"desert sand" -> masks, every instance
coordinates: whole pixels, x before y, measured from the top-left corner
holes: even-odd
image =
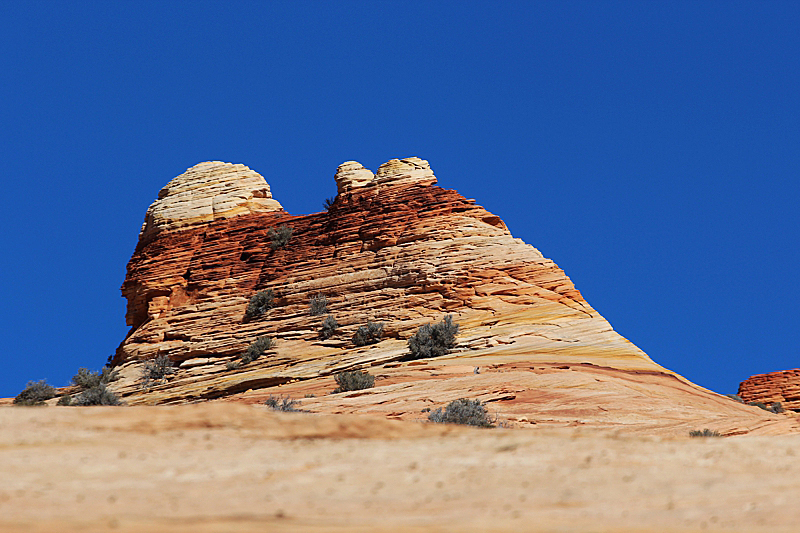
[[[800,438],[792,435],[707,438],[641,436],[623,431],[576,428],[483,429],[363,416],[273,412],[264,407],[209,401],[203,404],[153,407],[2,407],[0,412],[3,428],[0,444],[0,530],[35,532],[151,531],[224,532],[269,531],[331,532],[484,531],[579,532],[795,532],[800,522],[800,462]]]

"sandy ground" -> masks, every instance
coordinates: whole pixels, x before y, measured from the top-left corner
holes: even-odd
[[[476,429],[349,415],[321,415],[271,412],[262,407],[220,403],[164,407],[90,408],[0,408],[0,530],[25,532],[100,531],[292,531],[381,532],[420,531],[643,532],[796,532],[800,526],[800,436],[750,436],[702,439],[653,437],[579,428]]]

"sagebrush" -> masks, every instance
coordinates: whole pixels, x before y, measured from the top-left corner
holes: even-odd
[[[37,406],[46,405],[45,401],[54,398],[57,394],[56,389],[44,380],[37,381],[29,381],[25,389],[18,394],[13,401],[14,404],[24,406]]]
[[[142,388],[147,389],[153,386],[161,384],[166,382],[168,376],[176,372],[174,364],[168,356],[164,355],[159,355],[146,361],[142,369],[141,375],[142,383]]]
[[[309,311],[312,316],[318,316],[324,314],[328,312],[328,300],[326,296],[322,295],[318,295],[311,297],[309,303]]]
[[[122,404],[118,397],[103,384],[93,387],[87,389],[75,396],[71,398],[69,405],[76,406],[117,406]]]
[[[71,382],[83,390],[92,388],[107,384],[118,379],[118,372],[113,370],[108,366],[104,366],[100,372],[95,372],[83,367],[79,369],[77,373],[71,378]]]
[[[434,324],[428,324],[421,326],[418,330],[408,341],[408,346],[411,352],[411,359],[417,359],[426,358],[439,356],[447,354],[456,344],[455,338],[459,330],[459,326],[453,323],[451,315],[447,315],[441,322]]]
[[[77,374],[72,377],[71,382],[81,389],[80,393],[74,396],[62,396],[59,400],[58,405],[86,406],[109,405],[122,405],[122,403],[116,395],[107,388],[107,384],[114,381],[119,377],[117,372],[112,370],[109,366],[104,366],[100,372],[92,372],[85,368],[80,368]],[[148,384],[144,386],[149,386],[149,383],[145,377],[145,380]]]
[[[277,229],[271,228],[268,230],[267,235],[270,240],[270,246],[272,250],[276,250],[280,248],[284,248],[289,242],[291,239],[293,231],[292,227],[285,225],[280,225]]]
[[[266,290],[257,292],[251,298],[245,313],[245,318],[249,320],[258,317],[274,307],[274,292],[271,288]]]
[[[702,430],[693,430],[688,434],[692,437],[721,437],[721,434],[717,431],[706,428]]]
[[[277,411],[294,412],[301,411],[295,407],[299,403],[293,400],[287,396],[283,397],[270,395],[266,401],[265,404],[272,409]]]
[[[370,322],[365,325],[359,326],[352,340],[356,346],[363,346],[378,343],[381,339],[383,334],[384,324],[381,322]]]
[[[336,374],[334,378],[338,386],[332,393],[336,393],[366,389],[374,387],[375,378],[374,376],[365,371],[347,371]]]
[[[268,336],[261,336],[248,346],[244,354],[242,355],[241,360],[242,364],[247,364],[257,359],[267,351],[273,349],[275,345],[275,340]]]
[[[435,423],[443,423],[460,424],[481,427],[493,427],[493,422],[484,403],[479,400],[471,400],[466,398],[462,398],[451,402],[443,409],[438,408],[429,414],[428,420]]]
[[[329,315],[323,320],[322,325],[319,335],[320,339],[324,340],[328,339],[334,335],[339,326],[333,315]]]

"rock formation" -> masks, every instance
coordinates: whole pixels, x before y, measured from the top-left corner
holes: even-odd
[[[740,384],[738,394],[744,402],[759,402],[769,405],[779,401],[783,408],[800,411],[800,368],[791,370],[781,371],[752,376]]]
[[[201,163],[171,181],[148,210],[140,240],[129,263],[122,291],[128,301],[127,322],[131,329],[112,361],[124,377],[115,387],[129,404],[161,404],[220,398],[231,401],[260,402],[269,394],[316,395],[303,404],[314,412],[381,414],[389,418],[425,419],[424,410],[464,396],[486,401],[511,425],[532,428],[533,424],[623,426],[636,430],[684,433],[700,424],[731,434],[765,430],[784,418],[712,393],[654,363],[645,353],[614,331],[609,323],[589,305],[562,270],[533,247],[513,237],[501,219],[455,191],[439,187],[427,161],[415,157],[390,160],[374,173],[353,161],[342,164],[334,175],[339,193],[329,211],[296,217],[282,210],[263,178],[243,165]],[[449,313],[460,326],[457,349],[443,357],[408,362],[407,339],[422,325],[443,319]],[[179,367],[166,383],[143,391],[138,378],[143,362],[158,355],[166,355]],[[374,389],[333,395],[335,373],[359,367],[378,376]],[[341,326],[331,338],[320,339],[322,316],[311,316],[308,300],[317,295],[327,296],[329,312]],[[234,362],[252,341],[267,334],[278,342],[270,353],[237,369]],[[372,321],[385,323],[383,341],[369,346],[356,346],[350,339],[358,327]],[[244,319],[249,300],[256,292],[271,289],[275,296],[275,307],[253,320]],[[294,232],[287,246],[272,247],[269,229],[289,225]]]
[[[170,181],[158,194],[158,198],[148,209],[139,239],[146,239],[158,232],[180,229],[192,225],[245,214],[282,210],[282,206],[272,198],[269,186],[262,176],[243,165],[213,161],[198,164]]]

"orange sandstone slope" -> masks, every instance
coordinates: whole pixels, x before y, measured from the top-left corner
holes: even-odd
[[[374,414],[399,419],[425,419],[425,410],[464,396],[489,401],[491,410],[510,426],[577,425],[682,434],[701,425],[729,434],[789,432],[799,430],[794,418],[743,405],[704,389],[660,366],[618,333],[587,303],[562,270],[533,247],[512,236],[500,218],[453,191],[438,187],[428,162],[415,157],[387,162],[374,173],[355,162],[342,163],[335,176],[339,194],[328,212],[293,217],[274,199],[264,178],[246,166],[217,162],[201,163],[169,182],[150,206],[121,291],[128,300],[127,322],[132,328],[112,359],[123,377],[113,388],[130,404],[168,404],[213,399],[259,403],[271,394],[285,394],[301,400],[303,408],[314,412]],[[407,339],[423,324],[440,320],[449,313],[460,326],[457,349],[441,358],[407,361]],[[143,391],[139,378],[145,359],[166,354],[179,368],[165,383]],[[332,395],[336,371],[365,368],[377,377],[374,389]],[[310,316],[309,298],[325,294],[330,312],[341,327],[331,339],[319,340],[322,316]],[[228,366],[261,334],[277,339],[274,351],[234,370]],[[251,295],[273,288],[277,306],[253,321],[243,319]],[[359,348],[350,341],[354,331],[369,320],[386,324],[382,342]],[[271,249],[268,229],[290,225],[293,235],[286,248]]]

